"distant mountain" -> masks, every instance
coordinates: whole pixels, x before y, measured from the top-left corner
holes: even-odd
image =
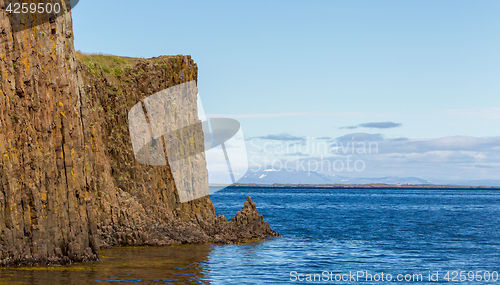
[[[317,172],[277,170],[267,169],[269,170],[261,170],[254,172],[250,169],[245,176],[236,183],[246,184],[261,184],[268,185],[277,183],[278,184],[384,184],[395,185],[399,183],[402,185],[412,184],[410,185],[451,185],[484,186],[500,186],[500,180],[434,180],[430,181],[417,177],[404,177],[390,176],[374,178],[367,178],[351,177],[323,174]]]
[[[236,183],[252,184],[250,183],[261,184],[272,184],[276,183],[283,184],[328,184],[333,182],[329,178],[316,172],[296,171],[291,172],[284,170],[263,170],[255,172],[248,171],[246,175]]]
[[[479,186],[500,186],[500,180],[487,179],[485,180],[433,180],[431,181],[417,177],[403,177],[393,176],[366,178],[367,177],[350,177],[334,175],[321,174],[313,171],[309,172],[305,171],[293,171],[268,169],[266,170],[260,170],[256,172],[250,171],[241,179],[236,183],[250,184],[254,183],[267,185],[276,183],[281,184],[384,184],[395,185],[399,183],[404,186],[409,183],[412,185],[420,185],[424,184],[431,185],[456,185]]]
[[[345,184],[370,184],[374,183],[391,184],[399,184],[397,183],[406,184],[432,184],[427,180],[416,177],[405,177],[387,176],[389,177],[371,178],[349,178],[343,177],[341,181],[336,183]],[[336,179],[332,180],[336,182]]]
[[[347,177],[332,175],[325,175],[313,171],[309,172],[305,171],[298,171],[276,170],[269,169],[267,170],[262,170],[255,172],[249,170],[244,177],[238,181],[238,183],[249,184],[253,183],[258,184],[276,184],[274,183],[283,184],[370,184],[374,183],[393,184],[401,183],[402,184],[431,184],[429,181],[415,177],[392,177],[370,178],[363,178]]]

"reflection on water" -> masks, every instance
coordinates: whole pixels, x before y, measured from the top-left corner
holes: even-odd
[[[247,196],[251,196],[258,206],[258,210],[282,237],[248,244],[228,245],[192,245],[158,248],[120,248],[102,251],[102,261],[89,264],[79,264],[74,266],[0,270],[0,284],[232,284],[275,284],[292,282],[290,272],[294,271],[304,274],[320,274],[325,271],[337,274],[345,274],[351,271],[392,274],[424,274],[439,271],[441,283],[449,283],[444,280],[445,272],[500,272],[500,190],[471,190],[353,189],[310,189],[288,188],[279,189],[257,188],[226,188],[210,196],[218,213],[231,217],[240,209]],[[498,284],[498,274],[489,281],[474,284]],[[354,284],[354,282],[328,282],[328,284]],[[425,281],[417,284],[437,284]],[[395,284],[390,281],[375,284]]]
[[[32,267],[0,269],[0,284],[47,284],[51,285],[68,284],[129,284],[133,283],[146,284],[208,284],[207,278],[203,275],[207,272],[207,263],[208,257],[213,248],[213,245],[187,245],[185,246],[177,246],[153,248],[149,247],[137,247],[119,248],[101,251],[101,261],[87,264],[78,264],[66,266],[38,267]]]

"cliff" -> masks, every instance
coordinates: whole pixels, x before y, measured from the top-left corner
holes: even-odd
[[[127,114],[130,108],[149,95],[167,88],[197,79],[197,66],[189,56],[166,56],[150,59],[139,59],[74,53],[71,12],[49,21],[24,29],[15,28],[17,24],[6,16],[4,1],[0,0],[1,13],[0,22],[0,265],[43,263],[63,263],[98,260],[100,247],[139,245],[166,245],[186,243],[230,243],[248,239],[278,236],[256,211],[255,205],[250,199],[232,221],[217,215],[208,196],[184,203],[180,203],[170,166],[146,166],[138,163],[134,158],[127,122]],[[203,154],[194,159],[191,172],[202,183],[209,183]],[[192,117],[197,115],[196,98],[187,98],[183,106]],[[34,21],[33,16],[26,14],[21,17],[22,22]],[[195,143],[203,144],[203,138],[197,137]]]

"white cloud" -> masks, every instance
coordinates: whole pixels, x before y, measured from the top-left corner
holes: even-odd
[[[343,143],[346,152],[342,152],[342,147],[338,153],[332,153],[325,155],[307,152],[314,148],[305,147],[302,151],[305,155],[309,153],[310,157],[289,156],[285,154],[277,155],[264,155],[269,159],[269,163],[279,160],[283,163],[287,161],[321,161],[330,160],[330,164],[336,160],[344,160],[349,156],[351,161],[362,160],[366,163],[366,169],[361,173],[353,173],[362,177],[394,176],[416,176],[428,179],[496,179],[500,178],[500,137],[484,137],[456,136],[431,139],[385,139],[378,135],[356,135],[352,140],[353,134],[349,134],[335,139],[338,144]],[[357,151],[358,145],[370,138],[375,139],[379,150],[365,153]],[[352,173],[338,173],[332,172],[331,174],[347,175]],[[352,143],[356,144],[352,152]],[[288,165],[295,165],[294,162]]]

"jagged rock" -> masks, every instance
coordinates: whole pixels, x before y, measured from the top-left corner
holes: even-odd
[[[276,237],[280,235],[271,229],[269,223],[265,222],[263,216],[259,214],[256,207],[256,203],[252,201],[249,195],[246,202],[245,200],[242,210],[238,211],[235,217],[233,217],[231,221],[233,222],[238,229],[238,231],[243,233],[250,238],[255,237],[259,237],[261,238],[273,236]]]

